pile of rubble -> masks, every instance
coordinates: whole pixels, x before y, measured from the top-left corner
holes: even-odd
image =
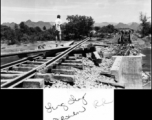
[[[82,70],[76,68],[72,68],[75,72],[75,76],[74,74],[75,79],[75,83],[74,84],[66,83],[68,82],[63,82],[59,80],[54,80],[52,81],[56,81],[50,85],[47,85],[46,88],[71,88],[82,89],[84,88],[95,89],[93,88],[98,89],[96,88],[105,89],[116,89],[116,87],[109,85],[105,84],[101,84],[103,83],[99,81],[101,80],[105,80],[110,81],[108,80],[114,81],[114,78],[109,77],[102,75],[101,74],[102,71],[106,72],[105,71],[109,72],[112,65],[114,61],[113,59],[108,59],[104,58],[102,59],[102,63],[99,64],[99,66],[94,65],[94,62],[85,57],[82,58],[82,64],[83,62],[84,69]]]
[[[120,53],[121,49],[123,52],[123,50],[125,51],[124,53],[122,52],[123,56],[127,49],[128,49],[129,53],[129,55],[137,55],[141,52],[135,48],[130,46],[124,47],[119,46],[115,45],[111,45],[113,46],[106,47],[96,46],[96,50],[102,59],[102,61],[97,67],[94,62],[87,57],[83,57],[82,60],[82,64],[83,62],[84,69],[82,70],[76,68],[72,68],[75,72],[74,78],[75,76],[75,80],[74,84],[66,83],[68,82],[63,82],[59,80],[54,80],[52,81],[56,81],[50,85],[47,85],[46,88],[70,88],[81,89],[85,88],[94,89],[122,89],[122,88],[106,84],[105,84],[101,82],[102,80],[107,81],[114,81],[114,79],[113,77],[109,77],[104,75],[101,75],[101,72],[105,72],[110,73],[110,69],[112,65],[114,62],[114,58],[111,57],[118,54],[118,50]],[[143,74],[142,72],[143,82],[146,82],[147,79],[149,79],[148,74],[147,76],[144,72]],[[128,54],[127,52],[126,56]]]

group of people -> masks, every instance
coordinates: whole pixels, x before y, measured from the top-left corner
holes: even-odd
[[[125,45],[132,44],[131,37],[132,31],[130,30],[121,30],[119,33],[121,37],[118,39],[118,44]]]

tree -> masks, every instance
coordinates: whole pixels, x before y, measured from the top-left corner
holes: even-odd
[[[84,16],[74,15],[70,15],[72,16],[67,16],[68,23],[64,25],[63,29],[64,27],[63,34],[64,32],[65,36],[74,35],[75,40],[76,39],[81,37],[82,36],[88,36],[88,35],[90,31],[91,29],[92,31],[92,27],[94,23],[94,19],[93,21],[92,17]]]
[[[151,24],[152,23],[148,22],[149,16],[148,18],[145,14],[144,16],[142,12],[140,13],[140,17],[139,17],[141,22],[140,26],[141,28],[140,32],[142,36],[143,37],[149,35],[151,32]]]
[[[43,28],[44,32],[46,29],[45,25]]]
[[[94,28],[97,32],[101,29],[100,28],[99,26],[95,26]]]
[[[110,33],[113,33],[115,30],[114,26],[110,24],[106,26],[108,31],[106,32]]]
[[[36,33],[36,32],[35,28],[31,27],[29,28],[30,30],[31,35],[32,34]]]
[[[21,42],[22,33],[21,32],[18,25],[16,23],[14,27],[15,35],[16,42]]]
[[[22,22],[18,25],[20,26],[20,30],[23,34],[26,33],[26,34],[31,35],[30,28],[23,22]]]
[[[100,29],[100,32],[105,33],[113,33],[115,30],[114,26],[109,24],[110,25],[104,26]]]
[[[42,32],[41,28],[37,26],[35,28],[36,33]]]

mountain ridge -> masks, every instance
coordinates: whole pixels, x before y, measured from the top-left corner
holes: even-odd
[[[106,26],[110,24],[114,25],[115,28],[130,28],[136,30],[139,28],[139,23],[135,22],[128,23],[128,24],[120,22],[119,23],[111,22],[102,22],[100,23],[95,23],[94,26],[98,26],[101,27]],[[56,22],[46,22],[42,21],[34,22],[30,20],[26,20],[28,21],[23,21],[24,23],[30,27],[36,27],[37,26],[41,28],[42,30],[45,25],[46,29],[48,29],[52,27],[55,23]],[[12,22],[11,23],[8,22],[1,24],[4,25],[8,26],[12,28],[14,28],[14,27],[16,23]]]

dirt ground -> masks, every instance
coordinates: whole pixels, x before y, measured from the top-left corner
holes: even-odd
[[[26,51],[33,50],[37,50],[39,45],[41,45],[45,44],[45,47],[43,48],[47,49],[52,48],[56,48],[56,42],[54,41],[38,41],[34,43],[28,43],[26,44],[22,43],[19,45],[13,44],[15,45],[9,45],[2,43],[1,44],[1,54],[11,53],[16,52]],[[89,41],[87,42],[92,43],[103,44],[102,40],[103,41],[107,41],[105,42],[110,41],[111,41],[111,42],[116,40],[118,38],[105,39],[103,40],[95,38],[93,38]],[[67,42],[71,42],[69,41],[63,41],[60,43],[61,45]],[[79,42],[78,40],[76,43]]]
[[[15,44],[13,45],[1,44],[1,54],[10,53],[23,51],[36,50],[37,50],[39,45],[41,45],[45,44],[44,48],[47,49],[51,48],[55,48],[56,46],[56,42],[54,41],[37,41],[37,42],[32,44],[32,43],[25,44],[21,43],[21,45],[17,45]],[[67,42],[68,41],[62,41],[61,44],[63,44]]]

